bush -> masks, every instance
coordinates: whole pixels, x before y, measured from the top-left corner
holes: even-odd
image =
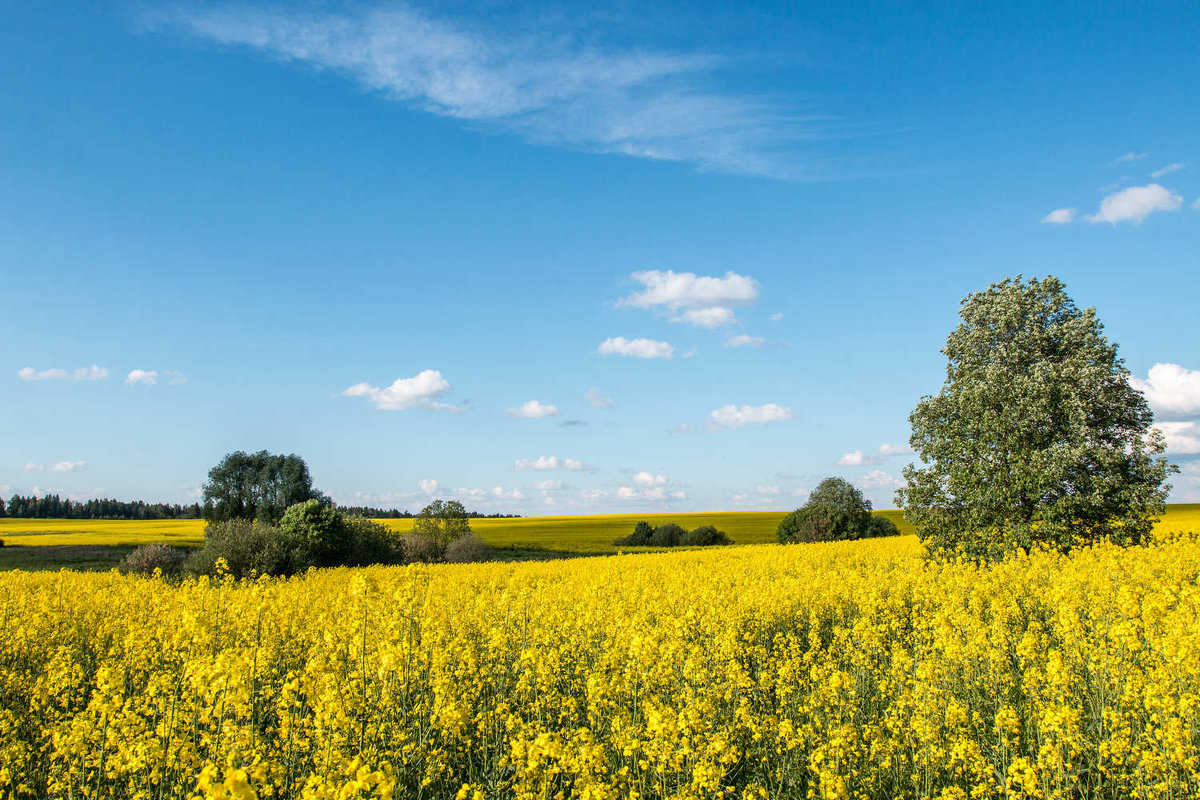
[[[900,530],[891,520],[878,514],[871,515],[871,522],[866,536],[871,538],[893,536],[900,535]]]
[[[831,477],[822,480],[810,495],[805,505],[783,519],[777,529],[777,540],[781,543],[835,541],[860,539],[882,534],[875,531],[884,531],[873,520],[877,518],[871,513],[872,505],[858,489],[842,478]]]
[[[658,547],[674,547],[681,543],[682,539],[686,536],[687,532],[684,528],[674,523],[666,523],[655,528],[648,545]]]
[[[403,563],[404,557],[399,535],[387,526],[364,517],[343,517],[343,525],[347,534],[348,548],[342,563],[352,566],[365,566],[373,564],[388,564]]]
[[[487,561],[490,554],[490,549],[480,537],[472,532],[458,538],[448,544],[445,549],[444,556],[445,561],[451,563],[470,563]]]
[[[218,559],[225,559],[229,573],[239,578],[253,574],[292,575],[313,565],[305,539],[298,535],[268,524],[235,519],[222,522],[210,522],[205,528],[205,544],[188,558],[187,564],[189,571],[198,574],[216,575]]]
[[[640,521],[635,526],[634,531],[630,534],[615,541],[614,544],[618,546],[648,546],[651,538],[654,532],[654,528],[648,522]]]
[[[331,566],[345,563],[351,547],[348,530],[343,518],[334,507],[315,499],[311,499],[289,506],[283,514],[277,526],[291,539],[300,542],[307,552],[307,561],[315,565]]]
[[[419,532],[410,532],[402,537],[403,562],[408,563],[434,563],[442,561],[445,556],[445,549],[435,536]]]
[[[164,576],[172,577],[181,574],[187,556],[185,551],[162,544],[151,544],[137,547],[125,556],[119,564],[119,570],[125,574],[152,575],[158,568]]]
[[[685,534],[680,544],[687,546],[715,546],[732,544],[726,533],[709,524],[697,528]]]

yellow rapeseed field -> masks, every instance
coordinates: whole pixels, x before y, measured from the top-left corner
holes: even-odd
[[[915,537],[824,545],[760,546],[537,563],[425,566],[319,571],[288,580],[167,582],[108,573],[0,573],[0,796],[10,798],[612,798],[1196,798],[1200,790],[1200,539],[1175,534],[1150,547],[1095,546],[1064,556],[1044,552],[986,567],[925,562]]]

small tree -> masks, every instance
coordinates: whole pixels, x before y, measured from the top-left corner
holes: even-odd
[[[618,546],[648,546],[651,538],[654,532],[654,528],[647,521],[640,521],[636,523],[633,533],[618,539],[613,543]]]
[[[1164,509],[1166,476],[1174,469],[1161,456],[1165,441],[1151,426],[1152,415],[1143,395],[1129,384],[1129,374],[1114,345],[1104,337],[1094,309],[1078,310],[1056,277],[1023,281],[1019,275],[964,298],[960,309],[961,323],[950,335],[942,352],[948,357],[946,379],[939,394],[923,398],[910,415],[913,448],[925,465],[905,468],[906,486],[897,492],[898,503],[932,554],[995,558],[1042,543],[1063,550],[1108,536],[1120,543],[1139,543]]]
[[[805,505],[785,517],[777,527],[777,540],[781,543],[835,541],[865,538],[882,534],[892,523],[886,520],[881,524],[875,520],[884,518],[873,516],[871,502],[852,484],[840,477],[830,477],[821,481],[811,493]]]
[[[352,547],[351,532],[345,521],[335,508],[318,500],[311,499],[288,507],[279,522],[279,528],[292,538],[302,542],[312,563],[323,566],[329,566],[345,563]]]
[[[414,521],[411,535],[428,537],[444,549],[449,543],[471,532],[468,516],[462,503],[452,500],[447,501],[435,500],[420,511]]]
[[[726,533],[711,525],[707,525],[699,527],[685,534],[680,544],[687,546],[711,546],[732,544]]]
[[[656,527],[651,535],[647,544],[651,546],[662,547],[673,547],[679,545],[688,532],[685,529],[674,523],[666,523]]]
[[[313,486],[312,479],[304,460],[295,454],[285,456],[272,454],[264,450],[253,454],[238,451],[227,455],[208,474],[208,481],[203,485],[204,517],[210,521],[224,521],[233,519],[258,520],[271,524],[278,523],[287,507],[311,499],[326,499]]]

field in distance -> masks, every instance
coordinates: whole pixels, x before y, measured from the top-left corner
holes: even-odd
[[[774,543],[776,527],[787,511],[743,511],[733,512],[658,513],[473,519],[470,526],[490,545],[500,549],[499,558],[529,558],[612,553],[619,550],[612,541],[631,532],[637,521],[644,520],[653,525],[674,522],[688,529],[711,524],[726,532],[736,544]],[[123,521],[111,520],[57,520],[1,518],[0,537],[7,546],[0,549],[0,569],[110,568],[134,546],[158,542],[183,547],[199,546],[203,541],[204,520]],[[1171,504],[1157,530],[1161,532],[1200,531],[1200,504]],[[894,521],[904,535],[914,532],[898,510],[876,511]],[[401,533],[411,529],[412,519],[392,519],[380,521]]]

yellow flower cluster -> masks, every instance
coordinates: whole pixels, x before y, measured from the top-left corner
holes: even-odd
[[[1124,550],[1104,544],[1065,556],[1043,552],[988,567],[925,562],[913,537],[827,545],[750,547],[540,563],[318,571],[288,580],[166,582],[107,573],[0,573],[0,798],[408,798],[616,800],[620,798],[1195,798],[1200,791],[1200,540],[1180,535],[1155,546]]]

